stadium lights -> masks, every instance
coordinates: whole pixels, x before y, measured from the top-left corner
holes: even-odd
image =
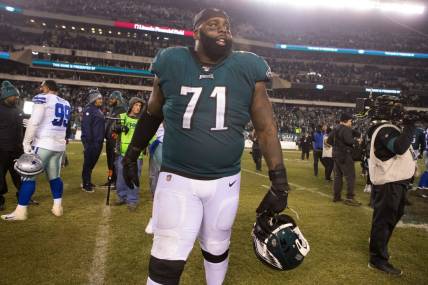
[[[81,31],[85,31],[85,28],[81,27],[81,29],[80,27]]]
[[[420,4],[405,2],[388,2],[369,0],[361,0],[357,1],[351,0],[300,0],[258,0],[258,2],[268,3],[273,4],[284,4],[301,8],[325,8],[337,10],[341,10],[346,9],[358,11],[376,11],[398,13],[412,15],[419,15],[423,14],[425,10],[425,6]]]
[[[70,28],[73,30],[77,29],[73,26]]]
[[[46,22],[45,24],[43,21],[42,26],[46,26]]]
[[[66,26],[64,25],[60,26],[64,29],[66,29]]]
[[[10,6],[6,6],[5,9],[10,12],[15,12],[16,10],[16,8]]]
[[[30,19],[30,22],[33,23],[36,21],[34,19]]]

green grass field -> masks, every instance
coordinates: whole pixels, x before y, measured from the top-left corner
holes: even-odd
[[[284,155],[292,190],[289,196],[289,205],[298,215],[297,223],[312,247],[302,266],[290,272],[279,272],[270,269],[257,260],[253,252],[250,234],[255,217],[255,209],[266,191],[263,185],[269,185],[265,166],[261,174],[253,173],[254,165],[249,154],[245,151],[242,162],[242,177],[240,205],[232,236],[230,264],[225,284],[428,284],[428,232],[426,228],[415,228],[412,224],[427,224],[428,203],[417,196],[410,196],[413,206],[407,207],[403,226],[397,228],[390,242],[391,262],[405,271],[401,278],[393,278],[367,268],[368,256],[368,241],[372,211],[366,206],[356,208],[331,202],[331,183],[313,176],[312,161],[300,161],[298,152],[285,152]],[[151,214],[152,204],[147,185],[147,162],[144,166],[142,197],[139,209],[131,214],[126,207],[105,207],[106,190],[98,190],[91,194],[82,192],[79,186],[82,161],[82,146],[78,143],[71,143],[68,148],[70,166],[63,170],[64,189],[64,217],[57,218],[50,213],[51,199],[49,187],[44,177],[40,176],[34,199],[40,202],[40,206],[30,206],[28,221],[10,222],[0,221],[0,284],[145,284],[152,238],[143,232]],[[195,246],[182,276],[182,284],[205,284],[202,258],[198,245]],[[93,183],[100,184],[106,182],[106,162],[103,154],[93,174]],[[364,181],[357,170],[357,197],[364,205],[368,205],[369,195],[363,192]],[[15,208],[15,192],[13,188],[7,195],[7,208],[5,214]],[[287,214],[297,217],[291,210],[287,210]],[[116,195],[112,192],[113,202]]]

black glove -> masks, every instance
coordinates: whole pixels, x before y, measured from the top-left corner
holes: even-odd
[[[122,161],[123,169],[123,177],[127,186],[133,190],[134,186],[139,187],[138,166],[137,161],[140,154],[141,150],[130,145],[127,150],[125,155]]]
[[[270,215],[276,214],[282,212],[287,206],[288,195],[289,187],[285,168],[281,168],[283,169],[269,171],[269,177],[272,183],[271,187],[262,200],[256,211],[259,215],[264,213],[268,213]]]
[[[126,135],[129,131],[129,127],[125,126],[118,125],[116,126],[111,130],[114,132],[119,133],[124,132]]]
[[[129,127],[127,126],[122,126],[121,131],[125,133],[126,135],[129,131]]]

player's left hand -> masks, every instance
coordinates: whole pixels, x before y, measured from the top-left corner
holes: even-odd
[[[276,186],[272,185],[268,192],[265,195],[263,199],[258,207],[256,211],[259,214],[268,213],[271,215],[279,213],[283,211],[287,207],[288,199],[288,187],[280,187],[283,189],[280,189]]]
[[[256,211],[259,215],[267,212],[270,216],[281,212],[287,207],[289,186],[286,172],[285,167],[279,167],[279,169],[269,171],[269,177],[272,183],[271,187],[262,200]]]

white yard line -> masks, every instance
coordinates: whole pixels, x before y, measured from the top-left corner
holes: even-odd
[[[422,229],[428,232],[428,224],[418,224],[408,223],[404,223],[400,220],[397,224],[397,227],[404,228],[413,228]]]
[[[93,259],[90,270],[88,274],[88,283],[92,285],[98,285],[105,284],[106,264],[107,254],[109,235],[110,226],[109,225],[111,214],[110,207],[104,205],[101,221],[98,227],[95,246],[94,252]]]
[[[290,185],[294,187],[298,190],[301,190],[309,192],[331,199],[331,196],[328,195],[324,193],[320,192],[316,190],[318,188],[309,188],[293,183],[289,183]],[[404,223],[400,220],[396,227],[405,228],[413,228],[422,229],[426,231],[428,231],[428,224],[422,224]],[[242,169],[242,171],[256,175],[267,178],[269,178],[268,176],[257,172],[246,169]],[[362,206],[358,208],[362,208],[368,211],[369,211],[373,210],[369,207],[365,206]],[[269,189],[269,186],[266,185],[262,185],[262,187]]]

